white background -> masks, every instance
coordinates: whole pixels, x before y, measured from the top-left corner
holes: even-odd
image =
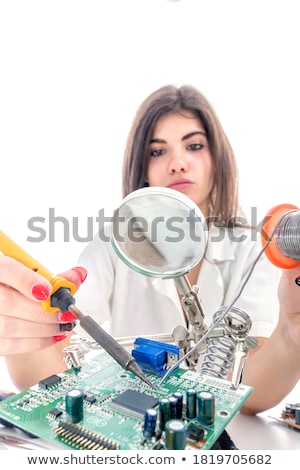
[[[240,170],[240,199],[247,214],[253,206],[258,210],[258,222],[273,205],[288,202],[299,206],[299,142],[300,74],[299,58],[300,34],[298,0],[81,0],[0,0],[0,228],[56,273],[77,264],[77,258],[85,244],[71,240],[65,244],[58,224],[56,242],[29,243],[25,240],[31,235],[26,223],[33,217],[48,217],[49,209],[54,208],[55,214],[68,220],[72,229],[72,219],[78,218],[84,236],[88,216],[94,220],[102,208],[109,217],[121,200],[121,165],[125,141],[136,108],[147,95],[162,85],[190,83],[204,93],[213,105],[234,148]],[[14,389],[5,370],[0,361],[1,388]],[[269,425],[264,434],[277,445],[269,431],[278,429]],[[257,441],[254,448],[265,448],[263,442]],[[290,446],[281,437],[278,446]]]
[[[0,228],[55,273],[76,265],[78,256],[85,244],[72,240],[72,221],[77,217],[84,237],[87,233],[87,218],[94,220],[94,233],[97,229],[95,219],[102,208],[108,217],[121,200],[121,164],[126,137],[136,108],[147,95],[164,84],[190,83],[203,92],[213,105],[234,148],[240,170],[240,199],[248,214],[252,206],[258,209],[258,222],[273,205],[287,202],[299,205],[298,185],[300,78],[299,55],[300,32],[297,0],[235,0],[110,0],[102,1],[28,0],[24,1],[0,0],[0,219]],[[25,240],[31,235],[26,223],[33,217],[44,217],[46,232],[50,208],[54,209],[56,215],[68,219],[71,229],[70,242],[63,242],[61,223],[56,226],[56,242],[29,243]]]

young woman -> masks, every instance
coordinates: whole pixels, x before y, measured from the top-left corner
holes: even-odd
[[[123,196],[145,186],[157,186],[175,189],[189,197],[200,209],[208,222],[209,234],[205,255],[199,264],[188,273],[190,283],[198,285],[207,325],[211,325],[213,313],[222,305],[229,305],[236,296],[261,248],[259,234],[240,224],[242,214],[239,209],[236,164],[231,146],[212,107],[201,93],[191,86],[165,86],[150,95],[141,105],[132,124],[125,152],[123,172]],[[257,338],[259,347],[251,352],[245,367],[243,382],[254,387],[254,391],[240,411],[244,413],[254,414],[274,406],[294,387],[300,376],[300,289],[294,282],[299,273],[298,269],[283,270],[278,288],[280,272],[262,255],[236,304],[248,314],[252,321],[251,335]],[[109,321],[111,334],[115,337],[165,333],[169,335],[176,325],[188,326],[174,281],[148,277],[131,270],[117,255],[106,237],[97,234],[81,255],[79,267],[62,274],[78,286],[85,281],[76,295],[76,306],[100,323]],[[42,311],[41,302],[51,294],[51,286],[47,280],[7,257],[0,255],[0,354],[5,356],[8,369],[16,386],[22,389],[49,375],[64,370],[63,349],[68,344],[75,318],[70,313],[60,312],[50,315]]]

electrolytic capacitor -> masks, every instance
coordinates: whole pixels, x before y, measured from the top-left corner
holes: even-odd
[[[214,396],[211,392],[205,391],[201,391],[197,393],[197,420],[201,423],[205,425],[210,425],[214,423],[215,417],[215,400]]]
[[[196,418],[197,413],[196,410],[196,390],[194,389],[187,389],[186,392],[186,416],[189,420],[190,419]]]
[[[146,409],[144,421],[143,435],[147,438],[152,437],[155,435],[155,431],[157,419],[157,412],[155,409],[151,408],[147,410]]]
[[[159,402],[159,427],[161,431],[164,431],[165,429],[165,425],[168,420],[170,420],[170,400],[169,402],[168,398],[161,398]]]
[[[83,410],[84,398],[84,394],[82,390],[76,389],[72,389],[74,390],[71,390],[66,393],[65,402],[65,407],[67,418],[70,422],[75,423],[77,423],[83,420],[83,416],[84,412]]]
[[[183,396],[182,392],[178,391],[177,391],[172,394],[177,400],[176,413],[176,417],[177,419],[181,419],[182,418],[183,400]]]
[[[169,399],[170,407],[170,419],[176,419],[177,417],[177,407],[178,401],[176,397],[172,395],[167,399]]]
[[[166,445],[166,449],[171,450],[184,450],[186,445],[186,433],[187,435],[186,427],[184,422],[176,419],[177,420],[169,420],[166,424],[165,429]]]

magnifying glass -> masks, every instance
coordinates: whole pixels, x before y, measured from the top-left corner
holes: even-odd
[[[146,276],[165,278],[177,278],[186,274],[201,261],[204,255],[207,243],[207,227],[203,214],[190,198],[173,189],[161,187],[148,187],[134,191],[124,198],[120,206],[114,213],[111,228],[111,239],[112,245],[119,257],[132,269]]]
[[[191,327],[191,337],[187,328],[181,325],[174,329],[172,335],[176,343],[182,342],[183,337],[186,343],[186,348],[191,348],[190,342],[192,337],[195,344],[199,341],[207,330],[204,320],[205,315],[198,294],[198,286],[191,286],[187,276],[188,272],[200,262],[205,252],[207,243],[207,227],[203,214],[190,198],[173,189],[160,187],[148,187],[134,191],[125,198],[118,209],[114,214],[111,226],[111,239],[112,245],[119,257],[132,269],[146,276],[157,277],[164,279],[173,278],[181,298],[181,304]],[[189,359],[190,365],[196,365],[202,348],[198,348]]]

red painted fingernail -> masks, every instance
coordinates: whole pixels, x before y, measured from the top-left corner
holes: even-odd
[[[80,278],[82,284],[85,280],[87,276],[87,270],[85,268],[81,267],[75,267],[71,269],[73,270],[80,275]]]
[[[38,284],[32,287],[32,295],[38,300],[42,301],[46,300],[49,296],[50,293],[48,288],[44,285]]]
[[[75,321],[77,320],[76,316],[72,313],[68,311],[64,312],[59,312],[58,315],[58,320],[64,322],[70,322]]]
[[[53,342],[56,343],[62,341],[67,338],[67,335],[63,334],[65,335],[61,335],[53,336]]]

